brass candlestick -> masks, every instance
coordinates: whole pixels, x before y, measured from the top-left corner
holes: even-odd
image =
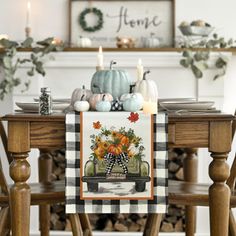
[[[31,36],[31,28],[30,27],[26,27],[25,29],[26,37],[27,38]]]
[[[96,71],[104,70],[104,67],[98,66],[96,66]]]

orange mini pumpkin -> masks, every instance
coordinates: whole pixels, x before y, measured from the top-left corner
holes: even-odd
[[[111,144],[108,149],[108,152],[112,153],[114,155],[118,155],[122,153],[122,145],[120,144],[114,145],[116,144]]]
[[[120,140],[120,144],[127,146],[129,145],[129,138],[127,136],[123,136]]]

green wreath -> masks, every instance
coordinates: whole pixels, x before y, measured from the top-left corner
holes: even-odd
[[[81,27],[84,31],[90,32],[94,32],[100,30],[103,26],[104,21],[103,20],[103,13],[98,9],[94,7],[92,8],[87,8],[83,11],[80,13],[79,18],[79,23]],[[90,13],[92,13],[98,17],[98,21],[96,25],[92,27],[87,25],[87,23],[85,19],[85,16]]]

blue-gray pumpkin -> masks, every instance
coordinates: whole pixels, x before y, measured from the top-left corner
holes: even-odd
[[[112,65],[116,63],[112,61],[110,66],[110,70],[105,70],[97,71],[93,76],[91,83],[91,91],[94,93],[110,93],[114,98],[118,97],[119,98],[122,94],[127,93],[129,93],[131,83],[131,79],[129,75],[126,71],[112,69]]]
[[[100,112],[109,112],[111,109],[111,103],[109,101],[105,100],[106,95],[104,93],[102,100],[102,101],[97,102],[96,106],[96,110]]]
[[[139,98],[133,94],[130,98],[126,99],[123,104],[123,107],[125,111],[135,112],[140,110],[142,108],[142,104]]]

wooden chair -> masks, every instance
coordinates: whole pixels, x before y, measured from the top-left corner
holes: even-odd
[[[192,182],[180,181],[176,181],[168,180],[169,200],[169,204],[183,205],[187,207],[191,210],[192,206],[209,206],[209,196],[208,194],[209,184],[201,184]],[[146,225],[143,235],[145,236],[154,235],[159,235],[160,226],[162,218],[162,214],[149,214]],[[230,170],[230,176],[226,183],[231,190],[230,208],[236,208],[236,190],[235,192],[236,187],[235,183],[236,179],[236,154],[233,163]],[[229,217],[229,236],[236,236],[236,223],[232,211],[231,209]],[[232,141],[234,136],[236,128],[236,111],[235,114],[235,119],[232,126]],[[185,232],[187,236],[194,236],[194,232],[192,230],[188,231]],[[186,224],[190,223],[192,228],[195,222],[190,221],[189,223],[187,220]]]
[[[48,206],[51,204],[61,203],[65,202],[65,185],[64,181],[49,182],[43,181],[45,182],[35,183],[29,184],[31,189],[31,205],[39,205],[40,207],[48,209]],[[0,236],[10,235],[11,226],[9,204],[9,187],[3,172],[1,161],[1,156],[0,159],[0,208],[1,206],[0,215]],[[73,236],[92,236],[92,231],[87,214],[71,214],[69,216],[72,227]],[[5,151],[9,164],[11,163],[12,159],[11,155],[7,151],[7,137],[2,123],[0,120],[0,135]],[[44,217],[41,213],[40,220],[40,226],[41,236],[49,236],[49,226],[48,217]]]

